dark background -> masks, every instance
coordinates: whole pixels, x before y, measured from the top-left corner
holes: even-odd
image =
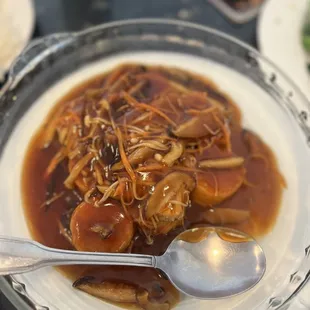
[[[145,17],[150,17],[171,18],[194,22],[206,25],[217,29],[237,37],[253,46],[256,46],[256,19],[241,25],[235,24],[227,19],[206,0],[35,0],[34,5],[36,13],[36,19],[33,37],[34,38],[57,32],[77,31],[91,26],[115,20]],[[0,291],[0,310],[16,310],[14,308]]]

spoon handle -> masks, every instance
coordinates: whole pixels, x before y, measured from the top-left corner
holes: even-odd
[[[34,241],[24,239],[9,237],[4,237],[0,236],[0,276],[4,275],[28,272],[45,266],[68,265],[123,265],[130,266],[155,267],[156,263],[156,257],[151,255],[129,254],[100,253],[94,252],[84,252],[60,250],[44,246]]]

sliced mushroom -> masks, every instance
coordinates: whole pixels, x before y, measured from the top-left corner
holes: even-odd
[[[246,210],[241,210],[226,208],[214,208],[216,209],[211,209],[205,212],[204,217],[207,222],[214,225],[239,224],[249,219],[250,217],[250,211]]]
[[[149,303],[149,295],[148,291],[144,290],[141,290],[143,291],[137,293],[137,301],[141,306],[146,305]]]
[[[184,145],[182,142],[178,141],[179,142],[172,142],[171,144],[171,148],[170,152],[165,155],[162,160],[168,167],[171,167],[174,163],[177,160],[181,157],[184,151]]]
[[[94,207],[93,205],[83,202],[75,210],[72,215],[70,223],[70,228],[72,235],[72,242],[76,249],[80,251],[101,252],[122,252],[128,247],[133,237],[134,231],[132,220],[127,217],[120,206],[116,202],[112,203],[107,203],[99,207]]]
[[[124,303],[135,303],[137,299],[136,294],[137,290],[135,286],[129,284],[121,283],[110,282],[96,283],[92,283],[87,281],[87,277],[78,280],[72,285],[76,288],[96,297],[108,300],[108,301]]]
[[[212,107],[207,109],[203,110],[196,116],[182,123],[172,130],[172,132],[175,136],[183,138],[200,138],[206,136],[211,136],[215,135],[219,132],[221,128],[218,122],[214,116],[214,114],[217,118],[222,119],[218,109]]]
[[[165,208],[158,213],[158,219],[163,222],[172,222],[180,219],[183,217],[184,213],[183,211],[185,206],[184,206],[181,201],[180,203],[171,204],[170,202]]]
[[[137,301],[140,306],[145,310],[168,310],[170,309],[170,305],[167,303],[163,303],[151,302],[149,299],[149,293],[145,290],[140,291],[142,292],[137,293]]]
[[[131,165],[137,165],[144,162],[147,159],[153,156],[155,152],[156,151],[148,147],[142,147],[135,150],[128,156],[128,160]],[[112,166],[111,170],[114,171],[120,170],[124,168],[124,166],[122,162],[118,162]]]
[[[92,283],[93,277],[86,277],[81,278],[74,282],[73,287],[78,289],[98,298],[99,298],[113,302],[122,303],[138,304],[142,309],[149,310],[169,310],[170,306],[168,302],[160,303],[149,299],[149,293],[144,289],[140,289],[136,286],[131,284],[110,281],[106,281],[101,283]]]
[[[203,206],[208,207],[219,203],[233,195],[240,187],[244,180],[245,175],[245,171],[244,167],[240,167],[235,169],[229,170],[219,170],[211,172],[202,173],[198,173],[196,179],[196,187],[192,194],[192,200],[197,203]]]
[[[184,93],[180,96],[178,96],[178,105],[182,108],[183,112],[185,110],[192,109],[198,111],[202,111],[208,108],[212,107],[212,105],[208,102],[207,98],[208,98],[206,93],[204,92],[195,91],[191,90],[190,92]]]
[[[225,169],[240,167],[244,162],[244,158],[242,157],[231,157],[229,158],[209,159],[200,161],[199,164],[200,167],[203,168]]]
[[[69,188],[73,188],[74,184],[83,194],[87,192],[91,186],[85,182],[86,178],[85,177],[90,176],[91,171],[88,167],[89,163],[92,159],[93,155],[90,153],[86,154],[83,158],[78,160],[77,158],[71,159],[69,160],[68,164],[68,168],[70,173],[66,180],[65,181],[65,186]],[[85,176],[84,178],[82,172],[84,172]]]
[[[188,202],[186,199],[188,199],[189,195],[188,194],[185,198],[184,194],[184,190],[180,190],[175,193],[175,195],[174,199],[170,200],[166,206],[161,209],[157,216],[159,220],[165,222],[169,222],[178,220],[182,218],[184,214],[183,209],[187,206]]]
[[[217,107],[220,111],[225,112],[225,105],[222,104],[224,103],[222,103],[214,98],[213,98],[209,96],[207,99],[209,103],[213,104],[212,105]]]
[[[183,208],[182,204],[187,203],[187,197],[186,192],[189,193],[194,189],[195,183],[194,179],[190,175],[180,172],[173,172],[169,174],[156,185],[154,191],[152,195],[148,201],[146,208],[146,218],[150,219],[153,215],[162,213],[163,211],[167,221],[169,217],[173,221],[181,215],[183,214]],[[181,208],[179,208],[177,203],[171,203],[171,201],[180,201]],[[166,208],[170,208],[169,212]]]
[[[197,164],[197,160],[195,156],[192,155],[187,153],[188,154],[184,154],[181,159],[181,164],[186,167],[191,168],[195,168]]]
[[[139,148],[143,147],[147,147],[150,148],[154,150],[161,151],[165,151],[169,150],[169,147],[166,145],[164,140],[161,141],[152,139],[153,140],[145,140],[138,144],[136,144],[128,148],[129,151]]]

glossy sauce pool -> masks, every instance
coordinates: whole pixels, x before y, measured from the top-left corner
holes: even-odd
[[[50,247],[66,249],[73,248],[59,232],[58,222],[69,209],[79,204],[82,195],[75,191],[69,191],[65,189],[63,183],[68,173],[66,165],[60,165],[55,172],[57,182],[52,186],[43,181],[43,175],[48,164],[58,147],[55,143],[46,149],[41,149],[41,142],[43,126],[32,139],[28,149],[24,163],[22,184],[23,200],[29,228],[33,237],[38,241]],[[246,178],[248,185],[244,184],[233,196],[216,206],[216,208],[240,209],[251,211],[250,219],[238,225],[224,225],[249,233],[255,237],[262,236],[269,232],[272,228],[277,216],[284,182],[278,171],[276,161],[269,147],[263,143],[261,139],[251,132],[242,130],[236,130],[231,133],[233,153],[246,158],[250,156],[249,144],[253,144],[258,149],[261,156],[247,161],[245,166],[247,171]],[[119,282],[133,283],[150,291],[156,291],[159,282],[161,287],[165,287],[166,291],[170,295],[169,300],[178,301],[177,293],[169,284],[162,275],[153,270],[124,267],[73,267],[61,267],[61,271],[74,281],[84,276],[92,277],[92,283],[98,283],[112,279]],[[204,215],[207,209],[192,203],[191,207],[187,209],[184,227],[177,228],[166,235],[156,236],[152,245],[146,244],[145,239],[139,232],[136,233],[135,240],[132,248],[132,252],[158,255],[162,254],[173,239],[184,229],[207,224]],[[54,111],[63,104],[81,95],[89,88],[99,87],[105,81],[105,75],[101,75],[75,88],[56,105]],[[47,208],[40,207],[47,197],[50,190],[57,192],[65,191],[65,195]],[[231,100],[206,80],[202,81],[214,97],[226,104]],[[211,150],[209,155],[212,159],[217,156],[217,150]]]

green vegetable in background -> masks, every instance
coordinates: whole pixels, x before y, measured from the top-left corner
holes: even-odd
[[[303,31],[302,42],[303,40],[303,45],[306,51],[310,53],[310,5],[308,11],[307,19],[304,26]]]

